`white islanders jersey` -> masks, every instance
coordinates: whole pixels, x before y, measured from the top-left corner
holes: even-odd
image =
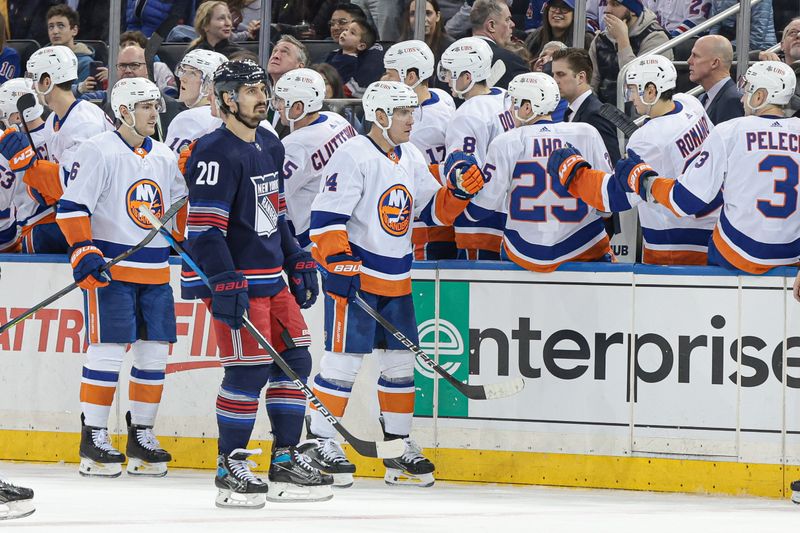
[[[173,203],[189,194],[186,184],[178,169],[176,155],[164,144],[146,137],[142,146],[134,149],[124,141],[116,131],[103,133],[83,143],[74,157],[79,167],[73,180],[60,199],[57,216],[59,223],[80,217],[91,216],[91,229],[94,243],[107,258],[114,257],[140,242],[151,229],[151,224],[137,211],[140,205],[145,204],[160,218]],[[158,235],[143,249],[111,268],[112,279],[143,284],[163,284],[169,281],[169,246],[164,238]]]
[[[113,124],[106,115],[96,104],[83,100],[76,100],[70,107],[64,117],[57,117],[55,113],[51,114],[46,121],[45,134],[48,139],[48,148],[50,160],[59,164],[65,174],[69,176],[75,161],[75,153],[84,142],[96,135],[114,130]]]
[[[436,164],[444,162],[446,155],[446,131],[456,109],[453,98],[443,90],[430,88],[431,98],[421,103],[414,111],[414,122],[409,140],[424,154],[428,164]]]
[[[800,212],[798,208],[798,178],[800,174],[800,119],[771,116],[745,116],[721,123],[710,133],[700,153],[677,180],[654,179],[651,190],[653,198],[683,216],[697,212],[715,199],[721,189],[723,206],[712,236],[713,250],[709,249],[709,261],[718,262],[718,256],[737,269],[756,274],[765,272],[777,266],[797,264],[800,259]]]
[[[549,176],[547,172],[548,159],[551,153],[570,144],[579,150],[593,168],[611,171],[610,159],[601,136],[593,126],[583,123],[555,123],[545,121],[520,127],[500,135],[490,144],[484,171],[488,182],[467,208],[467,217],[475,219],[490,215],[495,210],[506,214],[503,242],[504,251],[513,261],[526,269],[541,272],[550,272],[566,261],[599,259],[610,252],[609,241],[603,221],[596,211],[581,200],[572,196],[558,180]]]
[[[292,132],[282,140],[285,150],[285,155],[283,172],[285,197],[288,216],[300,246],[307,250],[311,248],[309,233],[310,215],[310,207],[320,190],[320,181],[327,165],[335,151],[351,138],[355,137],[357,133],[347,120],[333,112],[321,112],[319,118],[313,123]]]

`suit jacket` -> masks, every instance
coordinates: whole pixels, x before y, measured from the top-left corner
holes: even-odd
[[[491,39],[484,38],[492,50],[493,54],[493,64],[499,60],[503,60],[506,68],[506,72],[494,86],[507,89],[509,82],[516,76],[520,74],[530,72],[530,67],[522,57],[500,46]]]
[[[741,97],[736,84],[732,79],[728,79],[721,89],[707,107],[707,113],[713,124],[716,125],[728,120],[739,117],[744,116],[744,110],[741,101]],[[702,100],[704,93],[699,97]]]
[[[576,112],[572,121],[586,123],[593,126],[597,129],[601,136],[611,159],[612,166],[620,159],[620,151],[616,128],[612,123],[599,115],[599,110],[603,104],[593,92],[584,101]]]

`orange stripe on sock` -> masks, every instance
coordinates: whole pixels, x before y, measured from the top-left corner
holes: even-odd
[[[332,336],[333,334],[332,347],[334,352],[340,353],[344,352],[344,345],[346,334],[347,299],[340,297],[334,297],[335,304]]]
[[[647,264],[662,265],[707,265],[707,254],[703,252],[680,250],[655,250],[645,247],[643,251],[643,263]]]
[[[99,337],[99,319],[96,289],[86,290],[88,301],[89,317],[87,317],[89,326],[89,343],[96,344],[100,342]]]
[[[391,393],[378,390],[379,405],[382,412],[397,413],[412,413],[414,409],[414,404],[415,396],[414,392],[402,393],[391,392]]]
[[[80,402],[106,406],[112,406],[113,398],[117,387],[106,387],[85,383],[81,383],[80,392]]]
[[[314,386],[313,391],[316,396],[335,417],[343,417],[349,398],[347,397],[329,394],[315,387]],[[313,410],[317,410],[312,402],[309,407]]]
[[[150,385],[133,382],[129,382],[129,399],[133,401],[156,404],[160,403],[163,390],[163,385]]]

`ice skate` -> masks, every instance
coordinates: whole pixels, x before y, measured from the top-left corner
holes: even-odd
[[[332,488],[334,478],[330,475],[322,472],[313,466],[309,457],[293,447],[273,448],[272,460],[269,471],[269,491],[267,495],[267,500],[276,502],[299,501],[307,502],[320,501],[327,501],[333,497]]]
[[[298,450],[310,458],[312,466],[325,473],[333,475],[333,488],[346,488],[352,486],[353,478],[356,468],[347,458],[340,444],[333,438],[326,438],[315,435],[310,430],[309,418],[307,415],[306,420],[308,439],[298,445]]]
[[[79,454],[81,458],[79,472],[82,476],[93,477],[117,477],[121,475],[121,465],[125,460],[125,456],[111,445],[109,435],[106,428],[86,426],[83,415],[81,416],[82,428]]]
[[[32,500],[34,495],[33,490],[26,488],[17,486],[4,479],[0,478],[0,520],[22,518],[30,515],[36,510]]]
[[[790,486],[792,493],[791,501],[796,504],[800,504],[800,480],[792,482]]]
[[[409,436],[402,439],[406,446],[405,451],[401,457],[390,459],[384,459],[384,466],[386,467],[385,482],[390,485],[410,485],[422,487],[429,487],[433,485],[435,481],[433,474],[435,468],[432,462],[423,455],[420,447]]]
[[[215,485],[219,489],[216,499],[216,506],[223,508],[240,508],[259,509],[264,507],[266,502],[265,495],[268,489],[267,484],[252,473],[251,468],[257,466],[255,462],[249,459],[250,456],[261,454],[261,449],[248,450],[244,449],[235,449],[229,456],[219,455],[217,461],[217,473],[215,479]]]
[[[129,411],[126,415],[126,420],[128,427],[128,438],[126,452],[128,458],[127,473],[131,475],[161,477],[167,475],[167,464],[172,458],[168,452],[161,448],[151,426],[135,425],[131,423],[131,415]]]

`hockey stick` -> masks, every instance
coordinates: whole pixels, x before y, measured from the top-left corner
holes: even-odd
[[[626,137],[630,137],[639,127],[631,118],[612,104],[604,103],[599,110],[599,115],[610,122],[623,133]]]
[[[324,405],[271,345],[245,315],[243,319],[245,329],[251,334],[258,343],[273,359],[278,366],[325,418],[346,440],[359,454],[366,457],[393,458],[401,456],[405,450],[405,445],[402,439],[397,439],[386,441],[369,441],[359,439],[350,433]],[[178,243],[149,210],[144,204],[139,207],[140,213],[151,222],[153,226],[161,230],[163,236],[202,280],[210,288],[209,280],[182,245]]]
[[[506,66],[503,60],[498,59],[491,67],[489,76],[486,81],[486,85],[489,87],[493,87],[506,73]]]
[[[467,398],[475,400],[489,400],[507,397],[519,393],[524,387],[524,382],[522,378],[516,378],[496,383],[484,385],[471,385],[460,381],[445,370],[377,311],[372,307],[357,293],[355,301],[358,305],[413,353],[423,363],[443,378]]]
[[[24,116],[25,111],[35,106],[36,104],[36,100],[33,94],[29,93],[24,93],[17,101],[17,110],[20,116],[20,122],[30,144],[31,148],[34,152],[35,159],[40,159],[40,157]]]
[[[10,321],[0,326],[0,334],[13,327],[22,321],[30,317],[37,311],[49,305],[78,287],[77,283],[73,282],[49,297],[33,306],[22,314],[16,317]],[[112,266],[126,259],[149,244],[158,234],[158,228],[153,228],[142,241],[126,251],[110,260],[106,264],[101,270],[103,272],[107,271]],[[184,197],[173,204],[162,217],[162,221],[165,223],[171,219],[186,202],[189,197]]]

